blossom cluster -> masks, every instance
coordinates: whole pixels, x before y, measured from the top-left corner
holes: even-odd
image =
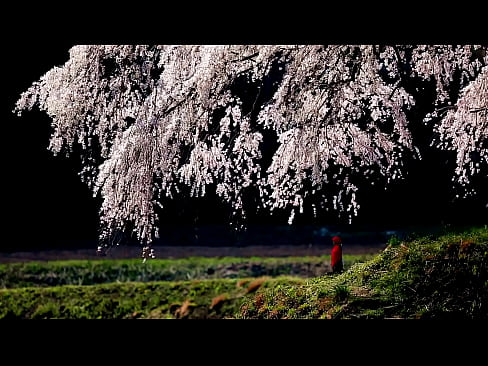
[[[457,152],[457,160],[453,180],[468,190],[471,178],[487,168],[488,47],[472,45],[323,45],[82,45],[71,48],[68,61],[62,66],[51,69],[20,96],[14,111],[18,113],[37,107],[51,117],[53,131],[48,148],[55,154],[72,152],[75,145],[79,144],[83,166],[80,176],[102,200],[100,214],[102,242],[118,231],[131,230],[145,246],[158,237],[158,208],[164,209],[164,202],[186,192],[195,197],[205,195],[210,188],[230,206],[236,218],[246,217],[244,193],[252,185],[259,193],[261,207],[270,210],[289,210],[289,223],[307,208],[331,210],[353,217],[359,214],[357,175],[373,183],[380,181],[389,183],[405,176],[404,159],[421,157],[413,141],[408,113],[417,102],[408,86],[412,79],[435,83],[435,101],[424,122],[433,124],[433,146]],[[268,160],[262,153],[269,141],[263,136],[270,131],[276,136],[276,148]],[[153,254],[146,247],[144,259]]]

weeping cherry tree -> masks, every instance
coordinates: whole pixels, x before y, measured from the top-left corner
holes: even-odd
[[[100,252],[112,246],[111,237],[118,232],[131,232],[142,245],[144,259],[153,256],[150,245],[158,236],[158,215],[168,201],[183,195],[203,198],[210,190],[228,205],[232,213],[230,225],[244,225],[249,208],[244,197],[251,188],[259,198],[254,209],[286,212],[290,223],[305,210],[334,212],[351,220],[358,215],[360,187],[362,183],[388,185],[408,174],[405,161],[423,158],[412,137],[412,124],[408,116],[429,85],[434,101],[422,121],[433,130],[432,146],[442,150],[452,150],[457,154],[452,184],[465,196],[477,193],[471,181],[487,170],[488,58],[486,45],[161,45],[81,45],[70,48],[68,62],[50,70],[21,95],[13,111],[18,114],[35,106],[52,118],[52,134],[48,148],[55,154],[79,153],[82,163],[81,178],[100,199]]]

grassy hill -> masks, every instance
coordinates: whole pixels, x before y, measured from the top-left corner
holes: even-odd
[[[476,228],[467,231],[439,236],[428,236],[407,240],[391,238],[386,248],[378,254],[367,257],[347,257],[345,273],[337,275],[328,274],[321,266],[329,261],[330,257],[246,258],[194,258],[148,262],[142,266],[140,260],[70,261],[6,264],[0,266],[0,318],[25,318],[30,319],[77,318],[179,318],[199,319],[222,318],[253,319],[342,319],[431,318],[488,319],[488,228]],[[307,268],[308,276],[299,276],[299,268]]]
[[[392,238],[385,250],[370,261],[356,264],[340,275],[316,277],[300,285],[279,286],[259,292],[255,296],[244,301],[239,318],[315,318],[326,319],[381,318],[439,318],[488,319],[488,229],[478,228],[461,233],[432,237],[427,236],[409,241],[402,241]]]

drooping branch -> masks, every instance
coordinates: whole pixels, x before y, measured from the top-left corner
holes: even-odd
[[[467,45],[328,45],[227,45],[223,46],[179,45],[145,46],[88,45],[72,47],[67,63],[49,71],[20,96],[15,108],[17,113],[37,106],[51,117],[53,132],[48,148],[54,153],[70,153],[77,144],[83,159],[82,178],[101,199],[101,239],[105,240],[117,231],[132,230],[139,241],[148,245],[158,234],[158,218],[156,208],[166,199],[173,199],[185,189],[195,197],[203,196],[212,188],[220,199],[230,206],[234,217],[246,217],[244,197],[247,188],[254,187],[259,195],[259,208],[288,211],[291,224],[296,213],[302,213],[307,206],[345,214],[350,221],[359,211],[360,180],[390,183],[405,176],[405,161],[418,155],[407,114],[415,106],[416,100],[410,93],[418,80],[432,80],[436,87],[435,103],[425,121],[431,121],[436,138],[431,144],[441,149],[455,150],[457,155],[455,181],[465,187],[487,167],[487,46]],[[263,161],[263,151],[269,148],[265,135],[270,131],[277,137],[276,146]]]

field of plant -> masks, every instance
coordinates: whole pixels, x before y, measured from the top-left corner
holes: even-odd
[[[139,259],[130,260],[56,261],[0,264],[0,319],[103,318],[131,319],[138,318],[216,319],[221,318],[244,319],[331,319],[439,318],[488,319],[488,228],[475,228],[458,233],[430,235],[402,240],[392,237],[384,250],[377,254],[345,256],[345,271],[337,276],[329,273],[329,256],[265,258],[261,257],[241,258],[231,257],[213,258],[195,257],[176,259],[155,259],[144,263]]]
[[[144,263],[139,259],[121,259],[32,261],[0,265],[0,318],[187,318],[234,317],[243,299],[258,289],[286,283],[301,283],[304,279],[325,275],[330,271],[330,255],[297,257],[249,257],[245,258],[229,257],[214,258],[204,257],[194,257],[174,259],[153,259]],[[344,255],[345,267],[371,259],[373,254],[358,255]]]

